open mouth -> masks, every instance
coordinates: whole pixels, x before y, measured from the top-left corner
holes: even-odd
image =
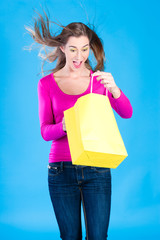
[[[82,62],[83,61],[73,61],[74,66],[77,68],[79,68],[81,66]]]

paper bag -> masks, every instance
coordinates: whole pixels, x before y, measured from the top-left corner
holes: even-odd
[[[74,106],[64,112],[64,115],[69,145],[72,161],[73,164],[80,165],[100,167],[115,168],[125,159],[128,155],[126,150],[115,119],[114,115],[108,96],[100,95],[101,94],[90,93],[79,98]]]

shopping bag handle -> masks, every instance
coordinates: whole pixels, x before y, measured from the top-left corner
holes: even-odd
[[[90,91],[92,94],[93,86],[93,74],[91,74],[91,87]]]

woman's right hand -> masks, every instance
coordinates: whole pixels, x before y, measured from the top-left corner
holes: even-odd
[[[66,131],[66,128],[64,116],[62,120],[63,127],[63,131]]]

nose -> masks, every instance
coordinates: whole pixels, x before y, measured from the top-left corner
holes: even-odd
[[[79,60],[81,60],[82,55],[81,51],[77,51],[76,55],[76,59]]]

